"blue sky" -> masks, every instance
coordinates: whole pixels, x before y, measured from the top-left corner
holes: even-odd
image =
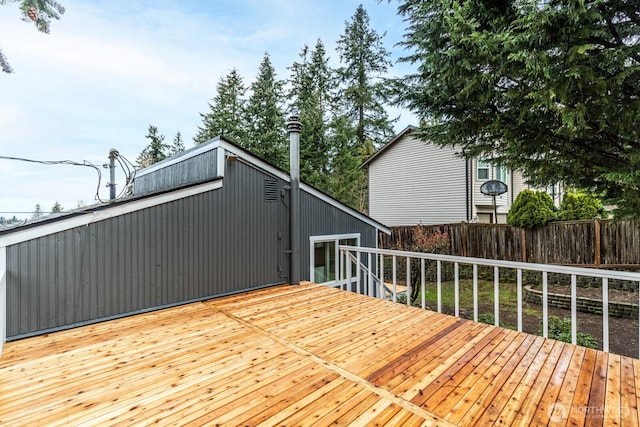
[[[16,2],[0,6],[0,45],[15,71],[12,75],[0,73],[0,155],[33,159],[87,161],[97,165],[106,163],[109,150],[115,148],[133,162],[147,142],[144,136],[150,123],[156,125],[170,143],[177,130],[182,133],[187,148],[193,146],[192,138],[201,122],[200,112],[206,112],[219,78],[237,67],[247,84],[253,81],[264,52],[269,53],[279,78],[288,78],[290,66],[306,43],[312,47],[318,38],[323,39],[333,66],[339,65],[335,44],[359,4],[363,4],[371,19],[371,26],[379,33],[387,33],[384,40],[394,62],[403,52],[394,45],[402,39],[404,24],[396,12],[397,2],[369,0],[236,0],[232,1],[126,0],[95,1],[59,0],[67,9],[61,20],[52,22],[50,35],[37,32],[32,24],[21,21]],[[85,204],[96,203],[97,174],[93,169],[73,166],[49,166],[0,159],[0,216],[11,217],[13,212],[30,212],[38,202],[46,212],[58,200],[67,211],[76,207],[81,200]],[[411,115],[394,109],[392,115],[401,115],[395,130],[411,125]],[[107,171],[103,170],[100,198],[108,199]],[[394,76],[410,72],[407,64],[397,64],[391,71]],[[120,185],[124,180],[120,173],[115,182]],[[15,213],[21,219],[30,214]]]

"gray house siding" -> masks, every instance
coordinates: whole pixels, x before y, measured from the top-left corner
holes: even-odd
[[[194,156],[187,157],[183,160],[177,162],[173,162],[165,167],[161,167],[162,163],[157,164],[158,169],[152,172],[141,175],[135,178],[135,194],[147,193],[168,188],[173,188],[213,178],[219,176],[217,169],[217,150],[208,150]]]
[[[301,223],[301,240],[300,244],[302,264],[301,269],[301,277],[308,281],[310,277],[310,267],[309,263],[310,257],[310,236],[316,236],[355,233],[361,233],[361,238],[360,245],[368,247],[377,247],[377,242],[378,230],[349,214],[333,206],[306,192],[302,192],[301,197],[301,210],[302,214]]]
[[[184,302],[232,293],[287,281],[288,267],[288,225],[286,200],[265,200],[265,180],[274,181],[272,176],[238,162],[229,168],[222,188],[98,222],[30,240],[7,248],[7,338],[15,338]],[[284,182],[276,180],[279,190]]]
[[[177,156],[146,169],[136,180],[134,196],[127,200],[50,218],[0,233],[0,293],[0,311],[5,310],[2,299],[6,298],[6,315],[0,321],[0,333],[6,333],[6,338],[15,339],[184,303],[288,282],[290,255],[289,184],[288,175],[234,145],[218,139],[188,151],[184,158]],[[361,233],[361,245],[376,246],[378,230],[389,231],[386,227],[328,197],[306,185],[301,186],[301,279],[310,279],[309,236]],[[202,184],[186,183],[192,179]],[[199,172],[190,176],[187,170]]]

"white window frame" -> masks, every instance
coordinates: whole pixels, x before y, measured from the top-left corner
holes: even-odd
[[[508,183],[509,175],[509,171],[507,167],[505,166],[496,166],[495,171],[495,179],[496,179],[505,183]],[[505,176],[500,176],[503,175]]]
[[[338,281],[340,269],[340,255],[339,250],[340,240],[353,239],[357,240],[355,246],[360,246],[361,238],[361,233],[350,233],[348,234],[341,234],[327,235],[311,236],[309,237],[310,243],[310,255],[309,259],[310,263],[310,281],[315,283],[315,243],[327,243],[334,242],[335,269],[334,280],[321,283],[322,284],[336,287],[341,285]]]
[[[489,162],[484,158],[478,158],[477,161],[477,179],[480,180],[487,180],[491,179],[491,166]],[[480,177],[480,170],[486,170],[486,177]]]

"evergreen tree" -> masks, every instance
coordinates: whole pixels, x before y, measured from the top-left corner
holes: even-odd
[[[43,216],[43,212],[41,208],[40,204],[36,204],[35,209],[32,215],[32,219],[38,219],[42,217]]]
[[[332,164],[332,195],[362,212],[367,209],[367,175],[360,167],[363,162],[393,136],[392,122],[385,109],[388,94],[383,77],[391,65],[389,58],[390,54],[383,45],[383,37],[370,27],[369,17],[365,9],[360,5],[350,21],[346,23],[345,32],[338,40],[337,47],[341,64],[337,71],[338,78],[340,85],[338,102],[340,110],[336,114],[332,123],[335,154]]]
[[[51,212],[52,214],[57,213],[59,213],[63,211],[63,207],[61,205],[58,201],[56,201],[53,206],[51,210]]]
[[[269,162],[283,169],[288,169],[288,146],[284,132],[285,122],[283,108],[283,82],[278,80],[270,59],[269,55],[265,52],[256,80],[250,85],[251,93],[245,111],[246,137],[239,143],[245,148]]]
[[[355,128],[356,144],[364,150],[371,151],[366,146],[371,144],[375,150],[380,147],[393,136],[392,122],[389,118],[385,108],[387,100],[387,90],[384,84],[383,78],[391,64],[389,60],[390,53],[386,50],[383,44],[383,37],[370,27],[369,17],[365,9],[360,4],[351,20],[347,22],[344,34],[340,37],[337,43],[337,48],[342,66],[338,70],[342,91],[341,95],[346,113],[353,121]]]
[[[194,138],[194,142],[198,144],[203,143],[215,137],[220,136],[227,137],[238,143],[242,143],[244,134],[243,125],[243,111],[245,100],[246,89],[238,70],[234,68],[229,74],[221,78],[216,89],[217,93],[209,104],[210,110],[207,114],[200,114],[203,121],[202,127],[199,127],[197,133]]]
[[[361,167],[364,156],[356,141],[355,129],[352,125],[348,117],[341,115],[335,115],[330,123],[331,131],[329,139],[334,151],[334,155],[331,164],[331,173],[328,185],[330,195],[357,210],[366,211],[366,182],[367,178]]]
[[[290,69],[291,73],[290,92],[291,108],[298,111],[300,120],[303,124],[300,139],[301,179],[306,182],[324,191],[329,191],[330,163],[332,152],[329,137],[329,124],[334,82],[333,70],[329,67],[325,47],[321,40],[318,40],[313,51],[305,45],[300,54],[300,62],[294,62]]]
[[[165,159],[167,156],[168,145],[164,143],[165,135],[160,134],[157,127],[149,124],[148,133],[145,137],[149,140],[149,144],[145,147],[136,160],[137,166],[140,168],[144,168],[161,161]]]
[[[11,3],[19,2],[19,7],[21,11],[23,21],[28,22],[33,22],[38,31],[48,34],[50,30],[50,23],[52,19],[58,20],[65,11],[65,8],[55,0],[0,0],[0,5]],[[6,57],[0,48],[0,67],[4,73],[12,73],[13,69],[8,62]]]
[[[185,150],[185,147],[182,138],[181,133],[178,131],[175,136],[172,144],[169,148],[169,155],[172,155],[180,153]]]
[[[620,208],[617,213],[640,217],[640,92],[640,21],[638,17],[638,3],[625,0],[544,1],[532,0],[513,0],[452,2],[447,0],[416,1],[404,0],[399,9],[408,25],[403,45],[411,52],[404,60],[416,65],[416,72],[402,79],[401,101],[431,126],[423,125],[416,136],[437,144],[457,147],[463,155],[492,157],[511,168],[521,170],[532,185],[541,186],[562,182],[568,185],[592,190]]]

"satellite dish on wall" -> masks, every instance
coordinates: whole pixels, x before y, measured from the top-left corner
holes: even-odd
[[[493,222],[497,223],[497,215],[496,196],[506,193],[508,189],[507,185],[501,181],[497,180],[490,180],[485,182],[481,185],[480,190],[483,194],[493,197],[494,220]]]

